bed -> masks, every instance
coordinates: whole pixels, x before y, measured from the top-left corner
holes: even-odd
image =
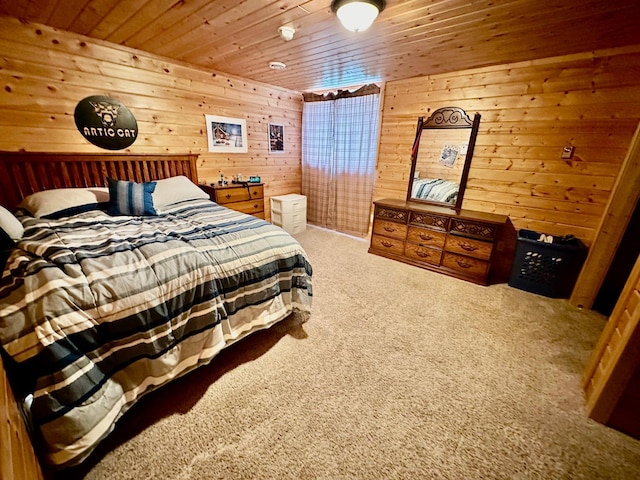
[[[117,421],[142,396],[213,359],[223,349],[257,330],[265,329],[297,312],[304,320],[310,311],[312,295],[312,270],[304,250],[292,236],[265,221],[215,204],[198,188],[195,155],[169,155],[161,156],[0,153],[0,174],[3,184],[0,199],[25,230],[8,252],[0,286],[0,340],[4,362],[19,404],[25,407],[27,422],[33,427],[32,440],[42,464],[61,469],[82,462],[113,429]]]

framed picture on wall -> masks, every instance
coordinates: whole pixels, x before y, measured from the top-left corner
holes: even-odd
[[[284,125],[280,124],[268,123],[269,143],[269,153],[284,153],[285,149],[284,142]]]
[[[243,119],[210,115],[205,115],[208,143],[208,151],[215,153],[244,153],[248,152],[248,147],[246,121]]]
[[[459,151],[459,147],[457,145],[453,145],[447,144],[443,148],[439,161],[440,164],[449,167],[453,167],[458,156]]]

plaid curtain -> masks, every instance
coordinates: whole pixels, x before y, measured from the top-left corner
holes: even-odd
[[[307,218],[309,223],[358,236],[368,235],[377,155],[380,94],[377,88],[378,93],[325,99],[321,101],[305,101],[303,107],[302,136],[302,193],[307,196]]]

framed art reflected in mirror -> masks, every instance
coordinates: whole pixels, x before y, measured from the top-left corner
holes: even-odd
[[[463,109],[456,107],[445,107],[435,110],[425,122],[424,117],[419,117],[411,157],[412,163],[407,194],[407,201],[428,203],[457,209],[461,207],[481,116],[477,112],[472,120]]]

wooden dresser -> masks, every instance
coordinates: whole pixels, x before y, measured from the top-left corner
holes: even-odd
[[[216,184],[210,185],[199,185],[203,190],[210,195],[213,201],[228,208],[252,215],[265,220],[264,203],[264,183],[252,183],[232,184],[234,183],[221,186]]]
[[[391,199],[385,199],[374,202],[375,208],[373,230],[369,252],[403,262],[483,285],[489,284],[489,277],[494,263],[499,254],[498,246],[501,230],[509,218],[504,216],[465,210],[457,210],[424,204]]]

